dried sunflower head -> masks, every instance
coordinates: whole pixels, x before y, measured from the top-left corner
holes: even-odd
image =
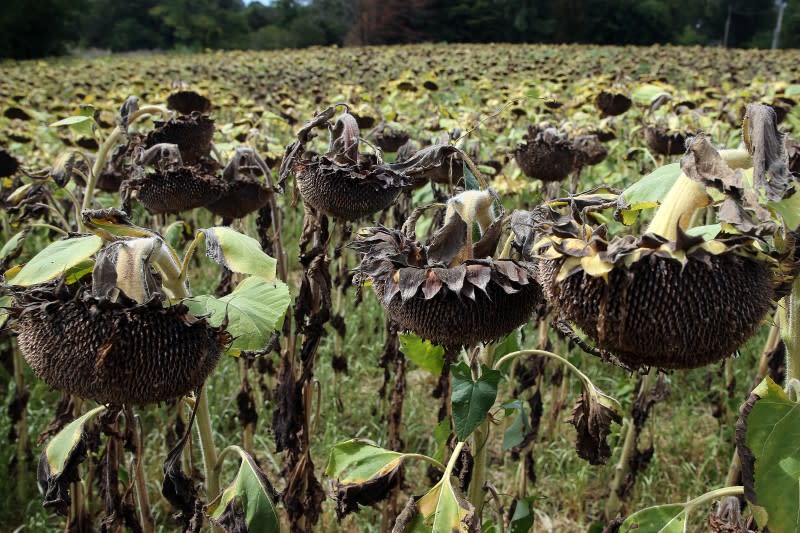
[[[217,174],[219,165],[210,160],[201,163],[185,164],[178,146],[173,144],[160,144],[139,152],[135,159],[137,165],[120,187],[121,196],[126,203],[129,198],[136,197],[152,214],[175,213],[208,205],[220,199],[226,190],[225,184]],[[145,172],[144,165],[154,168],[153,172]]]
[[[632,100],[625,94],[616,90],[602,90],[597,96],[594,103],[604,116],[617,116],[626,112],[632,105]]]
[[[210,112],[212,106],[210,100],[206,97],[192,90],[179,90],[169,95],[167,99],[167,107],[172,110],[176,111],[182,115],[190,115],[196,112],[202,114],[206,114]]]
[[[623,363],[633,367],[690,368],[708,364],[733,354],[756,330],[776,300],[787,292],[798,269],[794,243],[796,224],[779,224],[774,215],[793,193],[792,177],[786,172],[786,160],[773,116],[762,107],[749,107],[744,136],[753,169],[732,168],[703,135],[689,139],[681,166],[683,173],[663,201],[648,230],[641,235],[608,236],[607,227],[591,223],[591,211],[598,206],[608,206],[609,195],[593,194],[558,200],[521,215],[512,224],[519,236],[517,246],[538,263],[538,277],[545,295],[563,318],[579,326],[600,349],[616,354]],[[691,214],[702,205],[714,208],[719,225],[708,228],[688,229]],[[567,213],[551,206],[567,205]]]
[[[385,165],[379,157],[359,153],[359,127],[354,116],[345,111],[333,124],[334,107],[329,107],[310,121],[298,132],[297,141],[288,147],[281,166],[279,186],[283,183],[290,172],[294,173],[298,188],[305,203],[321,213],[345,220],[355,220],[387,208],[393,203],[403,189],[410,184],[410,180]],[[306,145],[312,137],[313,129],[326,126],[330,129],[330,140],[328,152],[323,155],[304,156]]]
[[[212,327],[203,319],[195,317],[181,304],[165,307],[157,298],[141,304],[122,294],[114,301],[93,296],[87,286],[70,289],[63,286],[41,287],[16,293],[14,313],[17,318],[18,342],[22,353],[37,376],[53,388],[103,403],[138,405],[159,402],[181,396],[199,387],[216,366],[227,339],[222,329]]]
[[[494,218],[491,208],[494,198],[490,192],[469,191],[449,200],[444,226],[435,234],[427,245],[419,242],[411,234],[384,227],[365,228],[350,246],[362,255],[358,276],[361,281],[370,280],[377,296],[391,318],[402,326],[435,343],[450,347],[467,346],[498,339],[528,321],[541,302],[541,289],[535,281],[532,265],[523,261],[492,258],[502,232],[502,218]],[[481,228],[481,237],[476,243],[472,242],[473,223]]]
[[[158,144],[174,144],[178,146],[183,161],[189,164],[197,163],[210,154],[215,122],[208,116],[195,111],[188,115],[180,115],[165,122],[161,121],[155,121],[155,129],[149,132],[144,139],[143,144],[146,150]]]
[[[520,168],[526,176],[546,182],[563,181],[575,168],[578,151],[572,141],[566,133],[559,131],[555,128],[530,125],[524,138],[525,142],[517,147],[514,152],[514,156]]]

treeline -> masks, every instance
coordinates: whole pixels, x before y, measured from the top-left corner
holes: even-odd
[[[0,57],[31,58],[62,54],[74,50],[96,48],[118,52],[138,50],[267,49],[330,45],[392,44],[418,42],[518,42],[628,44],[675,43],[767,48],[771,45],[779,9],[773,0],[310,0],[282,0],[246,3],[241,0],[29,0],[4,2],[0,10]],[[779,47],[800,47],[800,0],[790,0],[785,10]]]

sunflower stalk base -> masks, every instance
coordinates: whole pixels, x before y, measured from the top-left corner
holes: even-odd
[[[468,498],[475,508],[476,516],[480,522],[486,494],[484,487],[486,480],[486,470],[488,458],[488,447],[490,432],[489,418],[487,417],[472,434],[472,441],[471,445],[474,461],[471,481],[468,490]],[[472,377],[476,382],[481,376],[481,366],[484,365],[488,368],[492,368],[494,363],[495,345],[491,344],[480,348],[478,359],[471,367]]]
[[[618,515],[622,506],[621,492],[623,483],[630,469],[630,460],[636,449],[640,430],[632,418],[627,421],[627,427],[625,437],[619,459],[615,468],[614,476],[610,485],[610,493],[605,505],[604,512],[605,517],[608,522],[615,519]],[[642,398],[647,395],[651,387],[655,384],[657,370],[653,367],[648,373],[642,376],[638,398]]]

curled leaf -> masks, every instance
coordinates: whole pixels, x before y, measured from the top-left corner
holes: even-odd
[[[334,479],[333,489],[337,515],[340,519],[352,512],[358,511],[360,505],[372,505],[387,498],[393,488],[397,485],[404,454],[384,449],[363,440],[354,439],[338,444],[332,448],[325,474]]]
[[[767,200],[778,201],[791,195],[794,191],[794,179],[788,168],[788,158],[785,149],[783,135],[777,129],[777,115],[772,107],[760,104],[748,104],[742,128],[742,133],[745,144],[753,159],[754,185],[756,189],[765,193]]]
[[[90,411],[67,425],[49,442],[40,456],[37,477],[40,490],[44,496],[44,507],[52,508],[61,514],[67,514],[71,500],[69,492],[69,485],[74,482],[79,481],[78,466],[85,460],[87,451],[84,427],[88,420],[105,410],[106,406],[100,406]]]
[[[276,533],[280,531],[280,523],[273,502],[278,496],[265,474],[261,470],[250,455],[236,445],[231,448],[238,452],[241,458],[240,467],[234,480],[206,508],[209,520],[213,524],[222,528],[225,533],[245,533],[249,531],[258,531],[266,533]]]
[[[615,409],[613,403],[606,397],[600,393],[592,394],[584,387],[580,398],[574,406],[571,417],[568,421],[577,429],[576,449],[579,456],[594,465],[605,464],[612,454],[606,439],[610,432],[612,422],[621,423],[622,417]]]
[[[701,183],[706,186],[716,188],[730,196],[737,198],[741,197],[743,185],[741,172],[731,169],[718,152],[711,144],[707,136],[700,134],[686,139],[686,153],[680,162],[681,170],[690,178]]]

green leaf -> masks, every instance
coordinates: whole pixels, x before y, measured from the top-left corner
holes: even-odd
[[[255,351],[264,348],[273,332],[281,327],[285,311],[291,302],[288,286],[279,280],[271,283],[257,277],[248,277],[240,283],[232,293],[222,298],[206,295],[196,296],[184,302],[194,315],[210,315],[207,320],[214,326],[219,326],[227,316],[228,320],[227,331],[235,338],[229,350],[230,355],[238,355],[243,351]]]
[[[686,507],[682,504],[670,504],[647,508],[639,511],[629,516],[619,528],[619,533],[683,533],[685,516],[684,511]]]
[[[754,469],[754,489],[757,501],[751,503],[764,508],[768,516],[768,524],[758,523],[760,527],[768,526],[771,532],[776,533],[796,532],[800,530],[800,515],[798,515],[798,501],[800,501],[800,403],[793,402],[779,385],[767,377],[753,392],[758,398],[746,419],[746,443],[755,458]]]
[[[631,98],[636,104],[648,106],[654,102],[659,97],[663,95],[668,95],[669,93],[662,88],[651,84],[643,84],[632,91]]]
[[[64,468],[80,439],[86,422],[106,409],[106,406],[99,406],[71,422],[55,435],[46,446],[44,451],[52,476],[64,472]]]
[[[385,474],[398,467],[404,455],[403,453],[387,450],[361,439],[352,439],[333,446],[331,450],[325,473],[328,477],[335,478],[342,484],[362,483]]]
[[[433,438],[436,445],[436,452],[433,457],[438,461],[443,462],[446,460],[445,455],[448,450],[447,443],[452,432],[451,429],[451,421],[446,418],[439,422],[433,432]]]
[[[68,117],[50,124],[49,127],[69,126],[72,129],[79,133],[90,137],[93,136],[93,126],[94,122],[93,113],[94,109],[89,116],[83,115]]]
[[[267,533],[280,532],[280,522],[272,498],[273,490],[265,475],[256,464],[252,457],[237,446],[235,447],[242,459],[236,477],[205,509],[211,522],[216,525],[230,524],[237,520],[243,520],[249,531],[257,531]]]
[[[17,251],[19,247],[22,244],[28,232],[27,228],[23,230],[17,233],[10,238],[0,249],[0,261],[2,261],[11,254]]]
[[[399,337],[402,353],[409,359],[422,369],[427,371],[438,377],[441,374],[444,363],[444,356],[445,350],[441,346],[432,344],[429,340],[420,338],[417,334],[400,334]]]
[[[481,376],[477,381],[473,381],[469,367],[462,362],[452,368],[453,377],[451,398],[455,432],[459,441],[464,441],[485,418],[489,410],[493,405],[497,395],[498,385],[501,375],[499,371],[483,366]]]
[[[508,354],[521,350],[521,330],[518,328],[499,341],[495,346],[494,359],[497,360]],[[514,360],[509,360],[500,367],[501,372],[506,372]]]
[[[92,259],[88,259],[80,262],[67,270],[64,275],[65,282],[69,285],[78,281],[88,274],[92,273],[95,263]]]
[[[515,400],[502,404],[506,417],[514,416],[513,422],[505,430],[503,439],[502,450],[505,451],[514,447],[522,443],[526,435],[530,430],[530,426],[527,415],[525,411],[525,404],[520,400]]]
[[[688,229],[686,233],[691,236],[702,236],[705,241],[712,240],[722,231],[721,224],[713,224],[693,227]]]
[[[91,117],[79,115],[80,116],[71,116],[50,124],[49,127],[70,126],[92,120]]]
[[[100,249],[103,241],[100,237],[94,235],[53,242],[30,260],[8,283],[17,286],[29,286],[46,282],[56,278],[76,265],[87,259]]]
[[[268,281],[276,280],[276,260],[263,252],[259,243],[255,239],[224,226],[200,230],[206,237],[206,253],[208,257],[232,271],[238,273],[255,275]]]
[[[533,497],[528,497],[523,499],[517,499],[513,514],[510,521],[507,533],[526,533],[532,529],[534,522],[534,514],[532,505]]]
[[[658,168],[623,191],[620,197],[620,204],[623,223],[629,225],[633,223],[641,210],[654,207],[664,198],[680,175],[680,163],[673,163]]]
[[[477,179],[471,171],[465,161],[463,164],[463,173],[465,184],[465,190],[479,190],[480,186]]]
[[[413,533],[423,532],[438,533],[466,533],[471,531],[471,526],[474,519],[474,507],[458,493],[449,480],[449,476],[445,476],[427,493],[416,502],[418,513],[406,529]]]
[[[778,202],[770,201],[766,205],[782,217],[784,223],[789,230],[796,230],[800,224],[800,192],[796,192],[795,194]]]

